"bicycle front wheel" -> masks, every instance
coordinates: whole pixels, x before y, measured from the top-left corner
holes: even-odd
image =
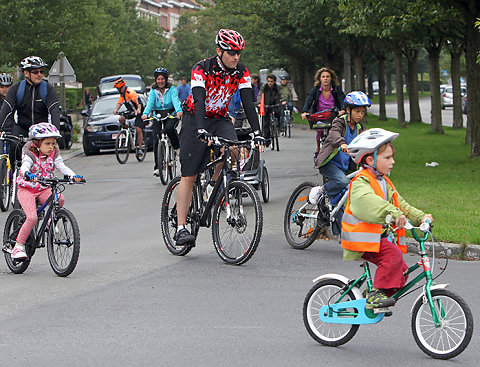
[[[333,279],[326,279],[314,285],[305,298],[303,309],[303,314],[304,324],[309,334],[313,339],[322,344],[328,346],[338,346],[347,343],[358,331],[359,325],[327,323],[323,322],[320,318],[320,309],[324,306],[334,304],[339,297],[343,293],[342,288],[346,285],[339,280]],[[351,290],[342,298],[342,302],[357,300],[354,294]],[[355,312],[355,309],[345,309],[346,313],[351,312]]]
[[[173,254],[179,256],[185,255],[191,250],[192,246],[176,246],[175,236],[177,228],[177,190],[181,177],[176,177],[170,181],[166,188],[162,202],[161,213],[161,227],[163,239],[168,250]],[[186,221],[189,227],[190,233],[196,235],[196,224],[193,218],[193,216],[196,211],[196,204],[198,200],[196,196],[196,188],[194,187],[192,200]]]
[[[0,208],[2,212],[6,212],[8,210],[10,202],[10,193],[9,174],[8,170],[7,159],[3,158],[0,161]]]
[[[168,174],[170,179],[173,179],[176,175],[176,153],[170,143],[169,149],[168,168]]]
[[[279,132],[278,121],[276,121],[274,125],[274,135],[273,137],[275,141],[276,149],[278,152],[279,150]]]
[[[119,134],[117,135],[115,143],[115,152],[117,160],[120,164],[125,164],[127,161],[129,156],[130,150],[130,142],[129,135],[126,130],[121,130]]]
[[[260,200],[257,193],[248,183],[241,181],[235,181],[230,183],[228,193],[228,201],[224,190],[218,197],[213,210],[212,235],[215,248],[221,259],[227,263],[238,265],[243,264],[251,258],[257,249],[260,240],[263,227],[263,215]]]
[[[51,225],[47,234],[47,253],[50,264],[54,272],[61,277],[65,277],[71,274],[75,268],[78,260],[80,249],[80,232],[78,224],[73,214],[68,210],[64,208],[60,208],[55,215],[53,225]]]
[[[146,141],[146,137],[144,133],[144,139],[141,148],[142,152],[139,154],[139,150],[138,148],[134,149],[136,150],[136,154],[135,154],[137,161],[142,162],[143,162],[146,157],[147,151]]]
[[[318,225],[318,213],[319,215],[318,205],[308,204],[308,196],[312,187],[317,186],[314,182],[303,182],[294,189],[287,203],[284,216],[284,231],[286,239],[290,246],[296,249],[304,249],[310,246],[316,239],[319,233],[320,229]]]
[[[423,297],[416,302],[413,309],[411,327],[415,341],[421,350],[431,357],[438,359],[450,359],[460,354],[468,345],[471,339],[473,332],[473,317],[470,309],[466,302],[458,295],[453,292],[443,289],[431,290],[435,312],[440,322],[439,327],[434,324],[432,312],[429,303],[423,301]]]
[[[166,153],[166,146],[164,142],[165,141],[160,141],[158,145],[158,152],[157,156],[158,162],[159,176],[162,183],[162,184],[166,185],[168,182],[168,167]]]
[[[30,263],[30,254],[27,252],[28,258],[24,260],[20,261],[12,259],[11,252],[16,242],[16,238],[21,227],[25,219],[25,215],[22,210],[15,209],[11,212],[7,218],[4,229],[3,238],[3,246],[4,256],[8,267],[12,272],[16,274],[20,274],[24,272],[28,267]],[[27,249],[27,243],[26,246],[26,251]]]

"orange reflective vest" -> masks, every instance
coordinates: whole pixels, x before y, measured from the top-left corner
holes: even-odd
[[[374,224],[364,222],[354,216],[350,209],[350,200],[351,186],[355,179],[361,176],[367,177],[372,188],[375,194],[383,198],[386,196],[379,183],[371,172],[366,169],[362,169],[351,181],[349,190],[349,194],[342,221],[342,227],[341,244],[342,248],[353,251],[364,252],[379,252],[380,246],[381,236],[383,229],[382,224]],[[405,240],[405,230],[402,228],[397,231],[397,239],[396,243],[404,254],[407,252]],[[393,199],[395,207],[399,208],[398,195],[392,182],[388,177],[384,177],[387,183],[393,189]]]

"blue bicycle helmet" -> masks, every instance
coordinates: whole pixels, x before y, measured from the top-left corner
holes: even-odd
[[[159,75],[163,75],[166,81],[168,81],[169,74],[167,69],[160,67],[155,69],[154,74],[155,80]]]
[[[361,91],[354,91],[347,94],[344,100],[344,106],[352,108],[357,107],[369,107],[371,106],[371,102],[369,98],[366,94]]]

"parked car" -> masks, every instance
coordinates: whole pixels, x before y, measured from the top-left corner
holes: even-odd
[[[113,114],[119,94],[107,94],[97,98],[88,112],[84,112],[86,116],[86,121],[83,134],[83,148],[85,155],[98,154],[103,149],[115,149],[115,140],[120,130],[120,124],[118,120],[119,116]],[[150,150],[153,146],[153,129],[151,125],[145,129],[145,135],[147,139],[147,146]],[[146,105],[146,97],[142,94],[138,94],[138,98],[140,98],[143,104]],[[126,111],[126,107],[122,105],[118,112]],[[135,119],[133,118],[129,120],[133,123]]]
[[[441,95],[441,108],[445,110],[445,107],[453,107],[453,88],[450,84],[449,86],[446,86],[442,94]],[[463,98],[466,94],[466,89],[465,87],[461,87],[461,95]]]

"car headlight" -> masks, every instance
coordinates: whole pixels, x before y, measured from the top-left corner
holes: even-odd
[[[98,132],[102,130],[102,126],[96,125],[88,125],[87,127],[87,131],[92,132]]]

